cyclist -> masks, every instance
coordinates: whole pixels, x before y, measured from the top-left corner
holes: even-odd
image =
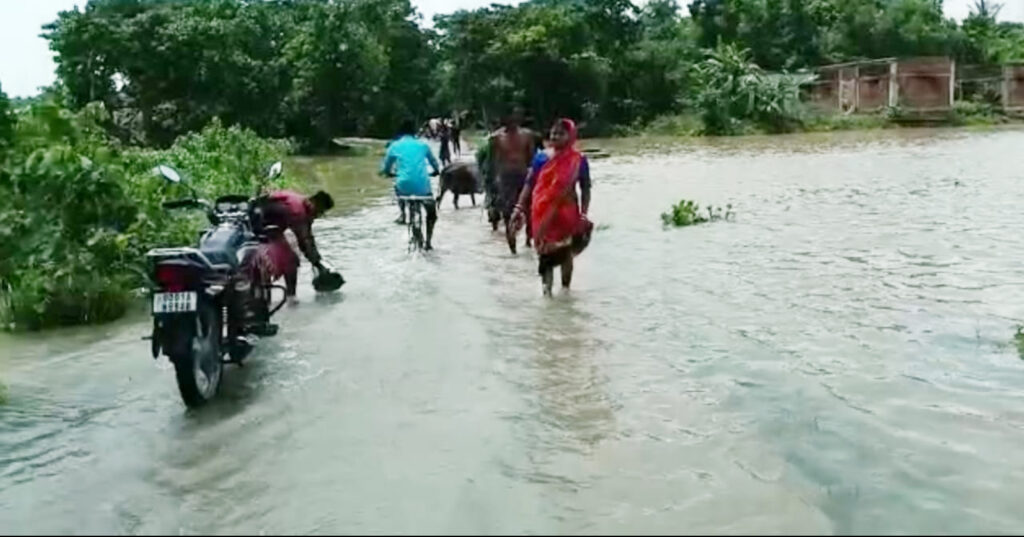
[[[382,175],[395,176],[395,191],[398,196],[410,196],[425,197],[421,202],[426,212],[427,231],[425,249],[431,251],[433,230],[437,218],[436,204],[433,198],[432,186],[426,168],[427,162],[433,168],[433,176],[439,175],[440,167],[426,142],[415,138],[415,123],[411,120],[405,120],[400,125],[397,139],[391,143],[382,162],[380,171]],[[411,212],[413,206],[409,204]],[[397,171],[392,170],[397,166]],[[403,220],[405,215],[403,210]]]

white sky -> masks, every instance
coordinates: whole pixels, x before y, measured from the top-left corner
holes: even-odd
[[[37,93],[38,88],[52,83],[54,79],[54,65],[47,41],[39,36],[43,24],[53,21],[60,11],[72,9],[76,5],[84,6],[87,0],[0,0],[0,85],[9,96],[29,96]],[[473,9],[491,4],[492,0],[412,0],[414,4],[423,15],[426,22],[430,22],[435,14],[451,12],[460,9]],[[1002,0],[1004,4],[1000,19],[1024,22],[1024,0]],[[974,0],[944,0],[946,15],[960,20],[967,15]],[[518,4],[520,0],[501,0],[496,3]],[[681,5],[687,4],[687,0],[680,0]]]

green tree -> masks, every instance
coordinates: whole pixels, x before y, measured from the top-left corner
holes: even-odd
[[[694,28],[690,20],[680,19],[678,4],[673,0],[652,0],[645,5],[638,18],[641,30],[639,39],[627,49],[622,59],[617,62],[616,77],[623,82],[621,92],[613,96],[620,113],[619,122],[632,120],[648,121],[660,115],[677,112],[683,104],[682,98],[689,88],[689,74],[692,64],[700,59],[700,52],[696,45]]]
[[[972,62],[996,64],[1024,60],[1024,25],[1017,23],[999,23],[997,18],[1004,5],[988,0],[976,0],[969,15],[965,19],[962,26],[967,41],[962,58]]]
[[[436,92],[434,86],[434,70],[437,64],[435,49],[431,44],[432,33],[422,30],[416,22],[419,16],[408,0],[360,0],[356,5],[359,19],[376,31],[376,40],[384,46],[387,60],[384,78],[378,96],[372,101],[371,116],[364,121],[364,132],[379,136],[391,136],[401,120],[408,117],[423,118],[429,114],[429,102]]]
[[[734,134],[743,131],[746,125],[751,124],[772,132],[784,132],[793,129],[799,121],[797,111],[798,98],[796,85],[787,77],[767,74],[758,66],[750,61],[750,52],[735,45],[721,45],[713,51],[709,51],[706,59],[695,66],[694,75],[698,88],[694,100],[694,106],[701,116],[706,134]]]
[[[2,90],[2,86],[0,86],[0,151],[10,145],[13,140],[13,133],[14,121],[11,104],[7,96]]]
[[[309,148],[324,148],[335,135],[377,132],[393,126],[399,116],[421,113],[432,90],[429,83],[433,61],[428,36],[417,27],[409,0],[354,0],[346,3],[323,0],[283,0],[276,2],[248,2],[240,0],[92,0],[84,9],[62,12],[54,23],[44,27],[52,49],[57,53],[58,75],[68,90],[70,105],[77,109],[92,101],[102,101],[113,113],[113,122],[121,128],[123,139],[147,145],[168,146],[178,135],[202,128],[213,117],[254,129],[264,136],[292,136]]]

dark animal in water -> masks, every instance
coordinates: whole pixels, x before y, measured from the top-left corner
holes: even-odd
[[[475,194],[482,192],[480,177],[477,165],[471,162],[460,161],[448,165],[441,171],[439,181],[439,194],[436,200],[439,206],[446,191],[451,191],[454,196],[453,204],[457,210],[459,195],[470,195],[473,204],[475,207]]]

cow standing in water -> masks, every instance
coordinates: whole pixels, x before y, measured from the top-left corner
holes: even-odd
[[[454,198],[453,202],[455,209],[458,209],[458,200],[460,195],[469,195],[475,207],[475,194],[481,191],[480,186],[479,171],[476,165],[470,162],[460,161],[446,166],[440,173],[439,184],[439,193],[437,200],[439,208],[443,197],[447,191],[452,191]]]
[[[488,215],[492,225],[492,229],[496,230],[499,218],[505,225],[506,237],[510,249],[513,254],[517,252],[515,233],[511,223],[513,209],[526,180],[527,175],[536,150],[534,133],[528,129],[521,128],[522,118],[521,112],[517,111],[504,118],[503,127],[491,135],[489,159],[495,183],[496,196]]]

